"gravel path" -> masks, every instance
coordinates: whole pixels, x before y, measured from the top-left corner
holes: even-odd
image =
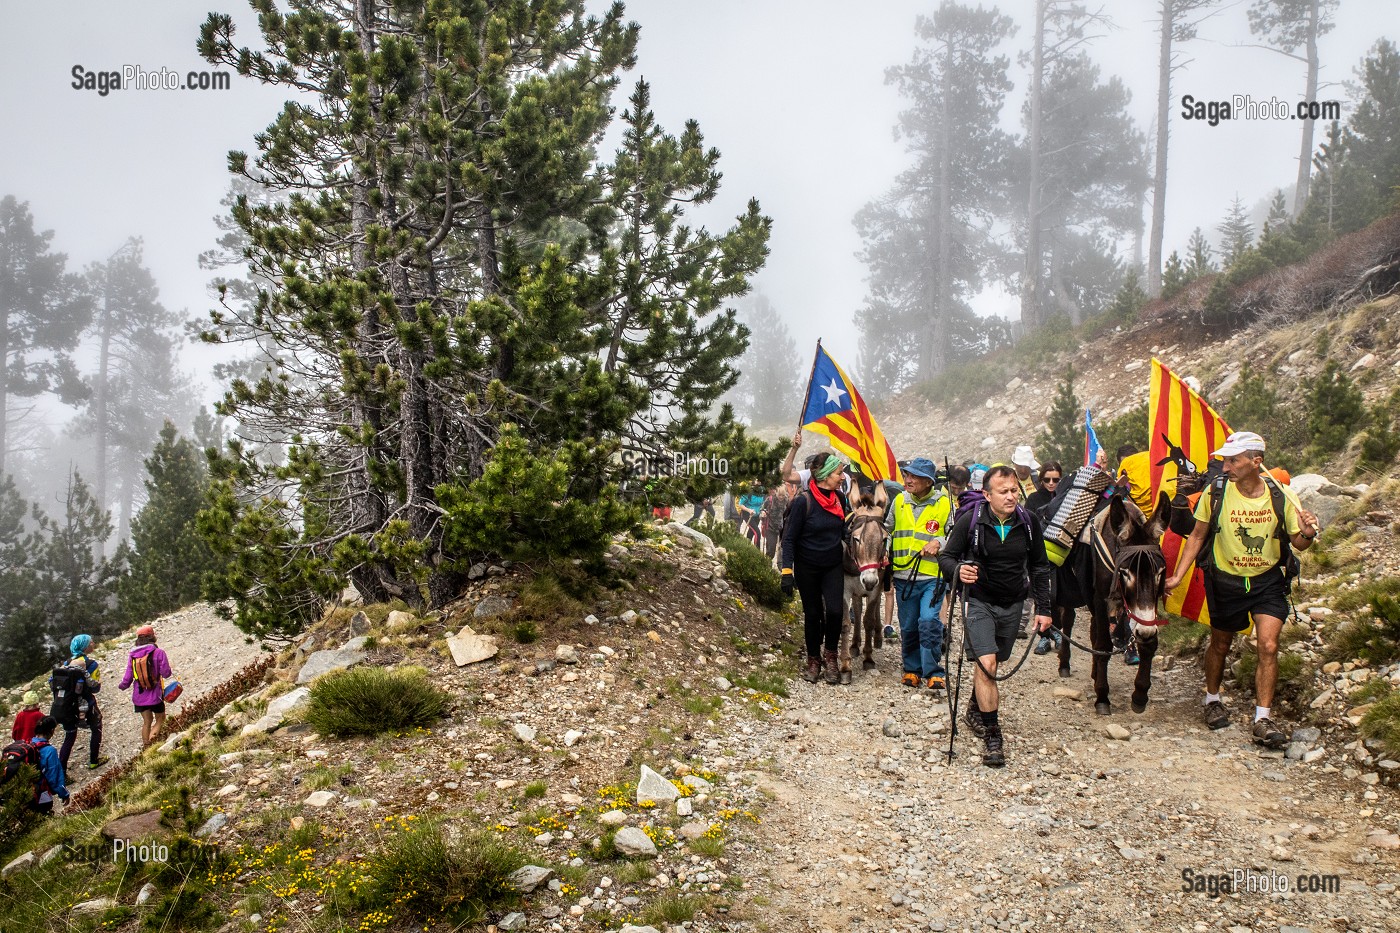
[[[877,672],[857,672],[854,686],[840,688],[796,682],[783,714],[755,728],[746,752],[764,768],[766,865],[744,870],[767,875],[772,910],[764,913],[772,930],[1104,930],[1259,931],[1399,929],[1400,852],[1392,848],[1400,818],[1394,790],[1342,777],[1346,750],[1329,745],[1322,759],[1306,764],[1263,751],[1248,740],[1243,701],[1234,700],[1239,726],[1211,733],[1199,721],[1200,670],[1189,662],[1155,673],[1152,704],[1141,717],[1129,712],[1130,670],[1116,657],[1111,668],[1113,716],[1094,715],[1088,657],[1077,652],[1072,679],[1059,680],[1054,656],[1032,657],[1002,693],[1008,764],[999,771],[980,765],[981,743],[961,729],[952,766],[946,766],[947,704],[898,686],[898,655],[886,647]],[[1255,885],[1285,880],[1289,894],[1242,891],[1222,898],[1183,890],[1183,871],[1194,876],[1252,872]],[[1331,894],[1295,891],[1298,875],[1337,875],[1341,890]],[[1126,742],[1107,737],[1109,722],[1132,731]],[[1052,695],[1061,684],[1082,690],[1081,700]]]
[[[187,703],[220,684],[262,654],[256,642],[250,644],[246,636],[231,623],[218,617],[210,604],[198,603],[154,621],[158,644],[168,655],[173,673],[185,688],[183,694],[167,711],[173,716]],[[134,757],[141,749],[140,736],[141,716],[133,711],[129,692],[116,689],[124,673],[127,655],[135,643],[134,631],[106,644],[92,656],[100,665],[103,687],[99,696],[104,728],[102,752],[117,763]],[[86,768],[88,733],[81,732],[70,760],[69,788],[76,790],[97,774]]]

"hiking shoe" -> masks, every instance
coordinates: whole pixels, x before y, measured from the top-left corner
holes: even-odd
[[[1017,633],[1017,640],[1024,640],[1029,639],[1030,635],[1027,629],[1020,629]]]
[[[1038,655],[1044,655],[1048,653],[1056,647],[1054,642],[1048,635],[1041,637],[1034,649],[1034,653]]]
[[[930,690],[945,690],[945,678],[941,675],[931,675],[926,682],[926,688]]]
[[[1124,654],[1124,660],[1126,665],[1131,666],[1137,666],[1140,662],[1140,658],[1138,649],[1136,644],[1130,643],[1125,647]]]
[[[980,711],[969,705],[965,714],[965,721],[970,731],[978,738],[984,738],[987,733],[985,722],[982,719]]]
[[[1230,715],[1221,701],[1212,701],[1205,705],[1203,713],[1205,722],[1210,729],[1215,730],[1227,727],[1230,723]]]
[[[807,658],[806,665],[803,675],[803,679],[809,683],[816,683],[820,679],[821,671],[821,661],[819,657],[810,655]]]
[[[1005,757],[1003,747],[1003,738],[1000,730],[987,733],[984,737],[984,752],[982,758],[983,766],[994,767],[1002,767],[1005,763]]]
[[[1258,719],[1253,725],[1252,734],[1256,743],[1271,748],[1281,748],[1287,744],[1287,737],[1269,717]]]
[[[825,682],[829,685],[839,685],[841,681],[841,674],[839,660],[836,651],[825,651],[823,658],[823,670]]]
[[[917,688],[920,686],[920,676],[912,672],[904,672],[902,680],[902,686]]]
[[[886,639],[893,639],[897,633],[895,627],[892,625],[885,625],[883,631],[883,637]]]
[[[100,768],[111,761],[110,756],[102,756],[96,762],[91,762],[86,766],[91,770],[95,770]]]

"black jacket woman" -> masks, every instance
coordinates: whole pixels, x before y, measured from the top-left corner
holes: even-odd
[[[831,452],[812,456],[811,477],[802,491],[793,499],[783,533],[780,567],[784,594],[790,595],[796,589],[802,600],[807,658],[804,678],[813,684],[824,675],[827,684],[837,685],[840,679],[837,653],[844,612],[843,540],[850,508],[843,491],[845,464]]]

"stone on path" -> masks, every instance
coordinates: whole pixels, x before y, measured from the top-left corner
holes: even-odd
[[[459,667],[489,659],[498,653],[499,648],[494,637],[477,633],[468,625],[464,625],[460,631],[446,640],[455,664]]]
[[[643,830],[630,826],[619,829],[614,838],[614,844],[618,851],[629,858],[655,856],[657,852],[654,842]]]
[[[679,795],[678,790],[664,777],[646,765],[641,765],[636,794],[637,803],[648,799],[658,803],[674,801]]]

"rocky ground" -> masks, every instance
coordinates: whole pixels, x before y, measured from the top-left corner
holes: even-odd
[[[1199,720],[1200,672],[1191,659],[1160,659],[1151,706],[1141,717],[1127,711],[1128,667],[1112,665],[1114,716],[1094,715],[1087,658],[1079,654],[1072,679],[1060,680],[1053,656],[1035,657],[1007,684],[1002,713],[1009,765],[998,771],[980,765],[980,743],[962,731],[949,764],[947,703],[899,686],[896,648],[877,652],[877,671],[856,671],[854,685],[834,688],[795,680],[798,635],[793,619],[761,611],[728,581],[719,555],[675,532],[617,546],[612,559],[628,572],[619,588],[582,595],[577,614],[540,628],[538,641],[513,639],[539,594],[513,570],[487,568],[446,615],[334,612],[299,651],[287,651],[266,684],[189,733],[206,755],[191,802],[206,820],[199,833],[243,861],[220,906],[224,933],[326,929],[332,897],[306,883],[381,848],[415,820],[443,818],[450,834],[486,832],[521,849],[539,870],[519,911],[489,918],[495,929],[590,933],[645,924],[658,931],[965,930],[1386,930],[1400,904],[1400,810],[1391,781],[1400,768],[1358,743],[1348,695],[1375,677],[1400,681],[1400,669],[1341,663],[1321,669],[1316,685],[1330,692],[1317,708],[1294,704],[1322,728],[1299,733],[1289,756],[1256,748],[1246,735],[1247,698],[1226,692],[1238,726],[1210,733]],[[420,664],[453,697],[446,719],[412,735],[335,741],[300,723],[293,702],[300,672],[330,662],[379,665]],[[176,669],[195,692],[240,668],[257,653],[201,606],[157,624]],[[499,645],[495,658],[458,667],[443,640],[466,622]],[[109,696],[110,752],[135,752],[135,719]],[[1302,642],[1317,641],[1331,614],[1320,588],[1302,612],[1311,619]],[[1216,896],[1204,888],[1239,871],[1256,887]],[[100,656],[110,678],[128,644],[119,640]],[[398,919],[380,919],[365,929],[407,930]],[[160,820],[132,805],[112,815]],[[1203,890],[1182,890],[1186,872]]]
[[[773,844],[765,876],[773,891],[772,930],[1107,930],[1380,930],[1397,928],[1400,810],[1393,791],[1359,773],[1343,778],[1352,751],[1324,740],[1309,764],[1255,747],[1244,729],[1249,712],[1236,700],[1237,727],[1211,733],[1199,719],[1200,673],[1193,663],[1179,664],[1155,677],[1152,703],[1141,717],[1126,711],[1130,670],[1116,658],[1111,670],[1113,694],[1121,708],[1109,718],[1094,715],[1087,660],[1080,655],[1073,678],[1061,682],[1052,656],[1035,657],[1007,683],[1002,711],[1009,763],[1001,771],[981,766],[979,741],[961,730],[949,765],[947,704],[897,685],[897,659],[887,651],[877,673],[860,675],[849,689],[797,683],[788,710],[755,733],[747,755],[774,763],[761,785],[774,799],[764,815]],[[1211,894],[1183,890],[1183,872],[1192,878],[1247,872],[1256,883],[1287,883],[1288,892]],[[1337,875],[1335,894],[1298,891],[1298,875]]]

